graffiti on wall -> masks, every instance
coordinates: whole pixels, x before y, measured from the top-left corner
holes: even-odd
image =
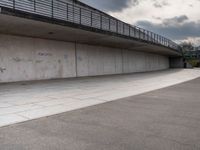
[[[50,53],[43,52],[39,52],[38,55],[41,56],[52,56],[52,54]]]

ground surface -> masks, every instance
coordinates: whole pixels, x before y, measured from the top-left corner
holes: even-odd
[[[54,80],[50,81],[26,82],[22,83],[0,84],[0,127],[16,123],[61,113],[73,110],[107,102],[139,94],[166,87],[180,83],[200,77],[200,70],[194,69],[189,70],[179,69],[170,70],[144,73],[124,75],[115,75],[99,77],[94,77],[71,79]]]
[[[0,149],[5,150],[200,150],[200,78],[194,80],[170,87],[139,95],[118,100],[69,112],[23,123],[17,124],[7,127],[0,128]]]

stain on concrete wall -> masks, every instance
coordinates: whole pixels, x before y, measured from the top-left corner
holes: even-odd
[[[14,57],[13,60],[16,62],[20,62],[22,60],[18,57]]]
[[[0,67],[0,73],[4,73],[6,70],[6,68]]]

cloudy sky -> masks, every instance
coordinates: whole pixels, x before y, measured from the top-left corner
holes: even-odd
[[[131,24],[136,25],[160,34],[165,36],[178,42],[186,41],[190,41],[196,44],[196,45],[200,45],[200,0],[80,0],[83,2],[102,10],[119,19]]]

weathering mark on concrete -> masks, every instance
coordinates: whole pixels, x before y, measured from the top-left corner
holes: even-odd
[[[15,60],[13,61],[19,62],[22,60],[18,57],[16,57],[12,59]]]
[[[64,59],[68,59],[68,55],[66,53],[64,56]]]
[[[52,54],[51,53],[39,52],[38,55],[41,56],[52,56]]]
[[[15,58],[11,58],[16,62],[32,62],[34,60],[30,59],[21,58],[17,57],[13,57]]]
[[[0,67],[0,73],[4,73],[6,70],[6,68],[4,68]]]
[[[78,57],[78,60],[81,61],[83,60],[82,57]]]
[[[42,63],[44,61],[42,60],[36,60],[36,63]]]

